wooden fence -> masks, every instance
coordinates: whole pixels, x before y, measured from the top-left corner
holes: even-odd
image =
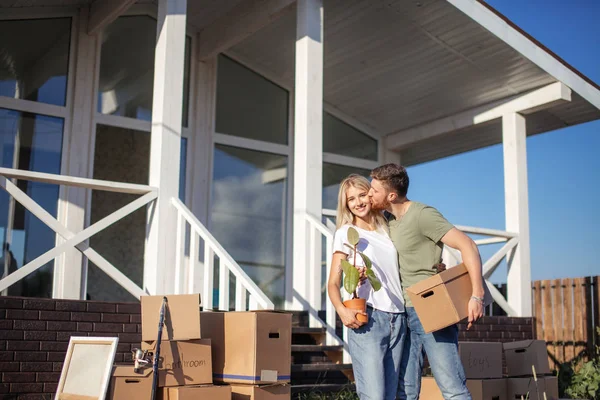
[[[535,320],[535,333],[537,338],[547,342],[551,368],[557,368],[559,364],[572,361],[579,362],[587,361],[594,350],[594,346],[600,345],[600,338],[595,328],[600,325],[599,311],[600,285],[600,276],[582,278],[572,278],[536,281],[532,283],[533,308]]]

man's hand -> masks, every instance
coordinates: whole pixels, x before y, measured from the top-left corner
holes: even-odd
[[[351,329],[356,329],[363,325],[364,323],[356,319],[356,315],[359,314],[367,315],[365,312],[351,309],[344,307],[342,309],[338,310],[338,314],[343,324],[347,327]]]
[[[475,322],[483,316],[483,303],[478,300],[471,298],[468,304],[468,321],[467,330],[469,330]]]

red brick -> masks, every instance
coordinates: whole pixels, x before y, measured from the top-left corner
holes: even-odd
[[[117,304],[117,313],[132,314],[141,314],[141,307],[140,303],[124,303],[122,304]]]
[[[20,340],[18,341],[7,341],[7,350],[24,351],[39,351],[40,349],[40,342],[36,341],[24,341]]]
[[[47,361],[58,362],[64,362],[64,360],[66,356],[66,352],[48,352],[47,355]]]
[[[487,332],[486,334],[486,338],[491,339],[502,339],[506,337],[504,332],[498,332],[492,331],[494,332]]]
[[[52,371],[57,372],[61,372],[63,367],[64,361],[62,362],[54,362],[52,363],[53,367]]]
[[[56,332],[42,331],[25,331],[24,334],[24,340],[29,340],[50,341],[55,341],[56,339]]]
[[[141,314],[134,314],[130,315],[130,322],[133,323],[141,324]]]
[[[21,371],[28,372],[51,372],[53,367],[53,363],[51,362],[22,362],[21,365]]]
[[[0,361],[13,361],[14,359],[14,353],[11,351],[0,351]]]
[[[139,347],[139,343],[137,346],[135,344],[123,343],[119,343],[117,346],[117,352],[123,353],[127,353],[131,351],[132,349],[132,347]]]
[[[48,321],[47,324],[47,330],[52,331],[75,331],[77,328],[77,323],[75,322],[57,321]]]
[[[72,336],[78,337],[76,336],[85,337],[89,335],[85,332],[57,332],[57,339],[55,339],[59,342],[68,342],[70,339]]]
[[[128,343],[134,343],[138,344],[141,343],[141,334],[135,333],[120,333],[119,335],[118,333],[119,342]]]
[[[71,315],[71,320],[73,321],[84,322],[100,322],[101,320],[101,314],[99,313],[83,312],[73,312]]]
[[[17,361],[46,361],[47,355],[47,353],[39,351],[35,351],[21,352],[17,351],[14,355],[14,360]]]
[[[102,322],[109,323],[129,323],[130,319],[130,316],[125,314],[102,314]]]
[[[121,363],[125,361],[125,359],[124,354],[120,353],[116,354],[115,355],[114,362],[117,363]],[[131,359],[129,358],[126,360],[128,361]]]
[[[87,311],[90,312],[96,312],[115,313],[116,311],[116,306],[117,305],[113,304],[98,302],[88,302],[87,305]]]
[[[22,310],[10,309],[12,310],[7,310],[6,317],[7,319],[20,320],[38,320],[39,318],[39,311],[31,310]]]
[[[42,372],[37,374],[37,382],[47,383],[56,383],[59,381],[60,377],[61,374],[57,372]]]
[[[19,371],[19,363],[17,362],[0,362],[0,372],[6,372]]]
[[[26,330],[24,331],[33,330],[38,331],[45,330],[46,328],[46,322],[42,321],[34,320],[15,320],[14,323],[13,329],[18,330]]]
[[[11,384],[11,392],[14,393],[42,393],[43,391],[43,384],[39,383],[13,383],[15,384]]]
[[[25,309],[38,310],[54,310],[55,308],[55,301],[51,300],[39,299],[25,299],[23,303],[23,308]]]
[[[6,341],[4,340],[0,340],[0,349],[1,351],[5,351],[6,349]]]
[[[123,327],[123,332],[126,333],[138,333],[137,326],[138,328],[138,325],[132,324],[125,324]]]
[[[9,330],[13,328],[13,322],[12,320],[8,320],[0,319],[0,330]]]
[[[123,332],[123,324],[103,323],[94,323],[94,332],[102,332],[119,333]]]
[[[55,392],[55,391],[51,394],[43,394],[45,393],[37,394],[22,394],[18,396],[18,400],[46,400],[51,399]]]
[[[10,385],[5,383],[0,383],[0,393],[9,393]]]
[[[69,321],[71,316],[71,313],[64,311],[40,311],[40,320],[51,321]]]
[[[6,372],[2,374],[2,382],[9,383],[21,383],[36,382],[36,374],[32,372]]]
[[[85,302],[71,301],[57,301],[55,305],[55,309],[58,311],[85,311],[87,307]]]
[[[23,300],[21,299],[12,298],[8,297],[0,297],[0,308],[5,309],[19,309],[23,308]]]
[[[90,322],[78,322],[77,325],[77,331],[80,332],[89,332],[93,331],[93,324]]]
[[[58,384],[56,383],[44,383],[44,392],[47,393],[56,393]],[[45,399],[43,400],[48,400],[46,399]]]
[[[40,350],[42,351],[46,351],[50,352],[54,351],[59,352],[66,352],[68,347],[68,343],[66,342],[41,342]]]

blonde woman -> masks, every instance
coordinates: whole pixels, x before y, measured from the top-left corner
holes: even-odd
[[[387,232],[386,223],[382,215],[372,209],[368,194],[370,185],[367,179],[359,175],[352,174],[341,182],[338,196],[337,217],[337,229],[334,236],[333,255],[328,285],[330,299],[345,326],[350,328],[348,337],[349,347],[357,390],[360,399],[391,400],[396,398],[400,371],[400,365],[406,330],[404,303],[399,274],[397,252]],[[375,293],[367,279],[357,290],[359,297],[366,298],[368,321],[365,325],[356,318],[357,314],[364,312],[346,308],[343,303],[340,288],[342,280],[341,260],[353,258],[352,250],[345,245],[349,226],[358,230],[360,238],[358,249],[370,258],[374,272],[382,283],[382,288]],[[357,265],[362,262],[362,258],[357,256]]]

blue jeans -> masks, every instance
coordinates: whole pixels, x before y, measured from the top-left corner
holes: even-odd
[[[402,313],[390,313],[374,309],[369,306],[366,311],[369,316],[369,322],[357,329],[349,329],[348,333],[349,351],[352,358],[353,369],[357,393],[361,400],[392,400],[396,398],[400,371],[400,366],[406,331],[406,315]]]
[[[401,368],[401,373],[398,396],[399,399],[415,400],[419,399],[424,353],[426,353],[436,382],[445,400],[471,400],[471,396],[466,386],[465,374],[458,351],[458,327],[454,325],[426,335],[414,307],[406,307],[408,326],[408,332],[404,347]]]

